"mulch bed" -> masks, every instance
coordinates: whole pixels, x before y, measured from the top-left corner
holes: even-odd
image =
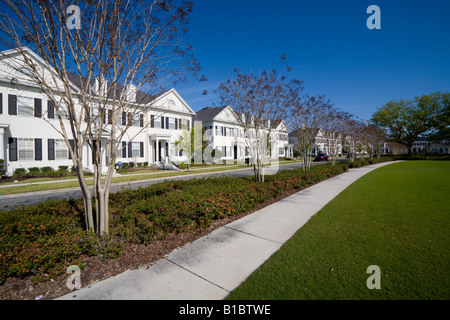
[[[82,288],[87,287],[97,282],[119,274],[129,269],[136,269],[140,267],[148,266],[163,258],[174,250],[210,233],[214,230],[254,212],[295,193],[302,190],[293,190],[278,197],[265,202],[252,210],[238,215],[226,217],[216,221],[211,227],[178,234],[169,234],[164,240],[154,241],[149,245],[127,244],[119,258],[111,259],[102,259],[101,256],[85,257],[85,267],[81,272],[81,282]],[[46,300],[53,299],[73,292],[75,296],[77,291],[73,291],[67,288],[66,283],[68,278],[68,274],[63,274],[54,279],[50,279],[34,284],[30,277],[21,279],[17,278],[8,278],[3,285],[0,285],[0,300],[36,300],[34,299]]]

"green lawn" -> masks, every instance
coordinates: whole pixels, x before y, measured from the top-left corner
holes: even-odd
[[[450,213],[450,161],[408,161],[389,165],[373,171],[354,183],[319,212],[304,226],[276,253],[227,298],[229,299],[285,299],[450,299],[450,251],[449,247]],[[369,276],[366,272],[369,265],[378,265],[381,271],[381,289],[368,289],[366,283]]]

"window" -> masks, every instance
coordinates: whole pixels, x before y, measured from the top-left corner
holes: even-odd
[[[22,116],[33,117],[34,115],[34,99],[30,97],[20,96],[18,97],[17,106],[17,115]]]
[[[18,148],[19,160],[34,160],[34,139],[32,138],[19,138],[18,141]]]
[[[215,135],[218,136],[222,136],[223,134],[223,127],[221,126],[216,126],[215,129],[216,129],[215,132],[216,130]]]
[[[153,120],[154,122],[154,127],[157,128],[161,128],[161,117],[157,116],[154,116]]]
[[[131,143],[132,151],[132,156],[133,158],[138,157],[140,157],[140,143],[138,142],[133,142]]]
[[[68,119],[68,116],[66,111],[67,109],[64,102],[62,102],[56,107],[58,108],[56,108],[59,113],[61,117],[61,119]]]
[[[175,106],[176,105],[174,101],[172,100],[170,100],[167,102],[168,106]]]
[[[169,120],[169,129],[170,129],[174,130],[175,128],[175,118],[168,118]]]
[[[56,139],[55,142],[55,156],[57,160],[64,159],[68,159],[68,149],[66,144],[64,140],[62,139]]]
[[[284,147],[280,147],[279,150],[279,155],[284,155]]]

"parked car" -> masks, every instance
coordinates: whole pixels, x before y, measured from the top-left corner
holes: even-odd
[[[328,156],[327,153],[321,153],[317,154],[314,160],[315,161],[326,161],[328,160]]]

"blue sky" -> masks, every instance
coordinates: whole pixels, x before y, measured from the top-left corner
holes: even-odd
[[[191,16],[190,29],[185,39],[190,43],[208,81],[201,84],[192,79],[176,88],[191,107],[196,111],[220,102],[213,92],[220,83],[233,76],[233,70],[236,66],[241,72],[270,69],[278,63],[281,54],[286,54],[289,65],[293,68],[288,77],[304,80],[304,93],[325,95],[339,108],[364,119],[370,119],[376,108],[391,100],[406,99],[436,91],[450,92],[450,0],[407,1],[391,0],[386,1],[374,0],[302,0],[290,1],[244,0],[238,1],[194,0],[194,10]],[[370,15],[366,13],[367,7],[373,4],[381,8],[381,30],[369,30],[365,24]],[[205,96],[201,95],[205,88],[210,93]]]

